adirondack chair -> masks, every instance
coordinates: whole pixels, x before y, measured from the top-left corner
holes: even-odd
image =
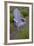
[[[15,8],[13,12],[14,18],[14,23],[17,27],[17,28],[19,32],[19,28],[22,27],[26,24],[25,20],[21,15],[20,10],[17,8]]]

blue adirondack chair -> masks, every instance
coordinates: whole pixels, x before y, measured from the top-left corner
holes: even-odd
[[[14,18],[14,23],[17,27],[19,30],[19,27],[23,27],[26,23],[25,20],[26,19],[22,17],[19,9],[17,8],[15,8],[13,12]]]

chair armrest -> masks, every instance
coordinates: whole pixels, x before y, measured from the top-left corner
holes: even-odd
[[[21,18],[22,19],[26,20],[27,19]]]
[[[17,24],[18,21],[15,19],[14,20]]]

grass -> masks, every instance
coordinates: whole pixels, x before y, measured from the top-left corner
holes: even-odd
[[[25,28],[23,29],[21,30],[23,31],[17,32],[16,37],[19,39],[28,39],[29,37],[29,32],[27,27],[27,29]]]

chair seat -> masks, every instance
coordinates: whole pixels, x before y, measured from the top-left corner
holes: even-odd
[[[21,22],[23,21],[17,23],[17,27],[19,27],[24,26],[25,22]]]
[[[16,26],[18,27],[25,26],[23,25],[27,22],[24,21],[24,23],[22,20],[18,20],[14,19],[15,23]]]

